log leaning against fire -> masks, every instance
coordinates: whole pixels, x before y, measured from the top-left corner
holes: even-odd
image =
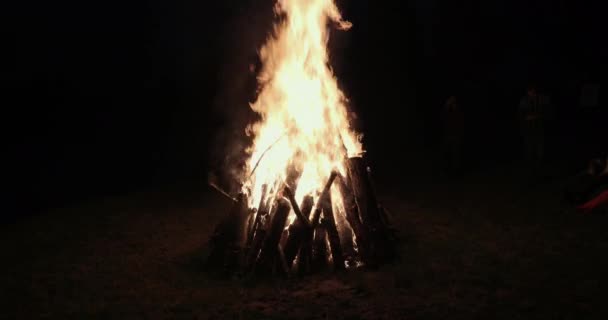
[[[331,191],[326,196],[326,200],[322,203],[323,207],[323,216],[324,222],[323,224],[325,228],[329,242],[333,261],[334,269],[337,270],[345,270],[344,257],[340,240],[339,235],[337,228],[333,211],[333,206],[331,196]]]
[[[230,271],[239,268],[244,262],[244,250],[246,242],[247,222],[249,215],[249,209],[247,205],[247,196],[241,192],[238,196],[229,213],[216,228],[210,240],[210,243],[212,248],[206,263],[206,267],[214,269],[221,269],[224,271]]]
[[[342,196],[346,219],[350,226],[356,238],[358,251],[360,257],[363,263],[367,265],[372,265],[373,263],[370,255],[368,246],[369,242],[367,230],[362,224],[359,216],[359,212],[351,186],[349,175],[344,176],[340,175],[337,178],[338,187]]]
[[[367,241],[370,258],[374,263],[379,263],[388,261],[394,258],[394,244],[390,236],[390,232],[384,223],[370,176],[369,170],[362,157],[353,157],[348,159],[347,164],[351,184],[362,224],[367,230],[369,236]]]
[[[311,267],[310,263],[311,263],[314,232],[319,224],[322,210],[329,194],[333,183],[338,174],[333,170],[318,199],[313,213],[310,219],[310,226],[303,231],[303,238],[298,257],[298,270],[300,274],[305,274],[309,272]]]
[[[250,270],[255,263],[263,244],[263,242],[266,236],[270,217],[268,203],[265,199],[267,189],[267,185],[263,185],[262,190],[262,194],[254,222],[254,224],[250,230],[249,238],[251,239],[248,246],[245,265],[245,271]]]
[[[271,270],[276,267],[279,257],[279,244],[291,207],[288,200],[280,198],[275,202],[276,210],[272,217],[271,223],[265,238],[258,258],[255,263],[254,270],[256,272],[263,272]]]
[[[321,220],[319,224],[314,228],[314,234],[312,242],[312,252],[311,265],[310,269],[314,272],[319,272],[327,269],[328,265],[327,235],[327,231],[325,225],[325,221]]]
[[[252,243],[256,232],[260,223],[260,221],[268,212],[268,208],[267,208],[265,200],[267,192],[267,187],[268,187],[265,183],[262,187],[262,195],[257,209],[254,215],[254,220],[249,228],[247,244],[247,248],[251,248]]]
[[[285,192],[289,199],[292,205],[292,208],[298,218],[289,226],[289,231],[287,240],[284,247],[284,253],[288,267],[291,268],[301,246],[308,228],[310,228],[310,223],[308,218],[314,205],[313,197],[309,195],[305,196],[300,207],[298,206],[292,192],[289,188],[285,188]]]
[[[282,191],[269,213],[268,186],[262,186],[262,196],[256,212],[249,209],[246,195],[241,193],[236,198],[229,213],[217,227],[211,240],[212,248],[207,264],[228,271],[239,269],[245,271],[266,271],[278,270],[284,273],[289,271],[297,257],[299,273],[310,273],[311,268],[327,262],[327,241],[333,260],[334,269],[339,270],[344,268],[345,250],[352,259],[354,250],[339,237],[352,237],[351,230],[356,238],[357,248],[356,254],[365,265],[372,266],[388,261],[394,256],[394,231],[391,227],[388,212],[378,204],[369,169],[361,157],[346,159],[347,175],[343,176],[334,171],[328,179],[315,205],[311,195],[305,197],[301,205],[296,203],[294,190],[301,174],[301,170],[291,169]],[[343,228],[338,231],[330,191],[336,178],[344,206],[344,215],[350,227]],[[288,232],[284,232],[286,220],[292,209],[297,218],[288,228]],[[316,263],[313,263],[313,246],[315,250]]]

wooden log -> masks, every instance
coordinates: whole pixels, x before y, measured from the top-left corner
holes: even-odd
[[[344,257],[345,262],[345,266],[348,268],[356,265],[357,260],[361,261],[360,256],[355,248],[355,244],[354,240],[355,236],[354,233],[346,220],[342,221],[343,222],[338,222],[338,227],[340,242],[342,246]],[[338,211],[337,216],[344,213]]]
[[[296,256],[301,246],[307,230],[305,230],[309,228],[308,222],[306,225],[301,219],[297,219],[289,226],[289,232],[287,240],[284,247],[284,252],[286,259],[286,263],[290,269]],[[302,216],[307,217],[309,216],[311,211],[314,204],[313,196],[308,195],[304,197],[301,207],[301,212]],[[293,199],[292,204],[294,211],[299,211],[300,209],[295,210],[298,206],[294,204],[296,199]]]
[[[289,186],[286,185],[284,188],[284,194],[286,195],[290,202],[293,210],[296,216],[302,225],[306,226],[310,226],[310,222],[308,218],[308,214],[303,214],[303,213],[300,209],[295,199],[295,195],[294,193]]]
[[[295,192],[297,189],[299,180],[302,174],[302,170],[295,161],[290,163],[287,169],[287,175],[283,185],[282,193],[290,201],[292,209],[297,218],[300,219],[305,218],[301,213],[300,209],[295,200]],[[288,238],[288,230],[284,230],[280,240],[280,246],[283,248],[285,245]]]
[[[256,260],[257,260],[265,238],[267,233],[266,229],[264,227],[260,226],[256,232],[250,248],[247,253],[245,264],[245,271],[251,270],[255,264]]]
[[[251,271],[258,257],[267,234],[268,229],[270,225],[271,217],[269,210],[268,201],[262,198],[260,201],[259,210],[256,217],[256,224],[253,239],[249,247],[248,251],[245,265],[246,267],[246,271]],[[272,208],[276,212],[276,206]]]
[[[332,171],[329,178],[320,195],[313,214],[310,220],[310,224],[313,229],[318,225],[324,202],[327,201],[327,198],[330,192],[331,187],[338,174],[336,171]]]
[[[255,218],[254,222],[249,231],[247,244],[250,249],[251,245],[251,244],[255,235],[255,233],[258,227],[261,216],[265,214],[267,214],[268,210],[266,203],[267,190],[268,188],[267,184],[263,184],[262,187],[262,193],[259,204],[257,210],[255,214]]]
[[[340,240],[339,235],[336,224],[333,209],[333,205],[331,197],[331,192],[329,192],[326,197],[326,201],[322,202],[323,208],[323,213],[324,225],[326,228],[327,237],[329,241],[334,268],[334,270],[341,270],[345,269],[344,258]]]
[[[392,254],[392,244],[388,237],[388,232],[382,222],[376,196],[368,171],[369,170],[362,157],[358,157],[348,158],[348,169],[352,187],[362,224],[367,230],[369,236],[366,242],[370,251],[369,253],[373,262],[380,262],[388,260]]]
[[[358,254],[363,263],[368,264],[373,264],[372,259],[369,253],[369,246],[368,248],[369,238],[367,232],[367,228],[364,227],[361,222],[358,209],[352,189],[350,181],[347,176],[338,175],[337,180],[338,186],[342,197],[346,218],[356,238]]]
[[[223,266],[224,260],[224,256],[228,248],[228,244],[223,230],[227,228],[221,221],[215,228],[213,233],[210,238],[209,243],[210,251],[208,255],[205,260],[204,267],[210,270],[215,269],[215,270],[219,269]]]
[[[298,255],[298,272],[302,275],[311,272],[313,249],[313,241],[316,227],[319,225],[320,216],[322,212],[322,203],[326,198],[330,191],[332,185],[337,176],[337,172],[333,171],[327,181],[319,197],[315,206],[315,209],[310,218],[310,226],[304,233],[302,243]]]
[[[283,198],[281,198],[276,201],[276,211],[272,217],[271,223],[266,236],[255,267],[256,271],[261,272],[265,270],[272,270],[277,258],[277,248],[289,213],[291,209],[290,202]]]
[[[248,248],[250,247],[253,236],[254,230],[254,226],[256,219],[258,210],[257,208],[253,208],[248,211],[250,212],[249,216],[247,220],[247,238],[245,247]]]
[[[247,222],[249,211],[247,204],[247,196],[241,193],[229,212],[217,227],[210,241],[212,248],[206,263],[207,267],[212,268],[220,268],[228,271],[241,266],[244,261],[243,257],[244,253],[244,248],[246,240]]]
[[[371,227],[375,227],[380,224],[380,219],[377,204],[376,196],[372,188],[367,171],[367,167],[362,157],[354,157],[348,159],[349,180],[350,179],[357,206],[359,210],[360,217],[362,224],[369,228]]]
[[[327,235],[324,218],[314,229],[313,247],[312,251],[311,268],[312,272],[318,272],[327,269],[328,265]]]
[[[277,268],[283,275],[288,276],[289,274],[290,269],[288,265],[287,264],[286,257],[285,257],[283,249],[279,246],[277,246],[277,255],[278,257],[277,261],[278,265]]]
[[[303,229],[302,243],[298,252],[297,259],[297,269],[299,275],[305,275],[311,273],[312,257],[312,250],[313,244],[314,230],[311,226]]]

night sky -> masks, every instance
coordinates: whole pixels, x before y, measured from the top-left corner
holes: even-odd
[[[272,0],[192,1],[109,1],[98,2],[76,1],[11,1],[2,5],[2,111],[9,164],[4,166],[9,191],[2,218],[12,219],[53,208],[67,206],[90,198],[179,185],[204,185],[210,171],[223,169],[240,145],[244,123],[251,117],[247,104],[255,93],[255,79],[247,71],[272,24]],[[558,113],[555,141],[589,153],[603,149],[600,115],[606,115],[605,93],[599,114],[580,114],[576,105],[581,84],[588,80],[602,83],[603,94],[606,90],[607,56],[605,7],[598,4],[586,4],[570,1],[373,1],[347,0],[338,2],[345,17],[355,25],[349,33],[333,32],[331,46],[333,68],[358,117],[356,127],[363,131],[370,159],[381,168],[427,160],[438,139],[438,111],[449,94],[458,94],[467,111],[471,164],[496,163],[517,157],[516,107],[528,84],[534,82],[554,100]],[[389,170],[379,169],[380,177]]]

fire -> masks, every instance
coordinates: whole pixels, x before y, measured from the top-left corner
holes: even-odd
[[[333,169],[345,173],[344,161],[347,157],[361,154],[363,150],[357,134],[350,128],[347,115],[347,99],[338,86],[337,81],[328,64],[327,44],[331,25],[345,31],[351,27],[350,23],[343,20],[333,0],[277,0],[275,12],[280,19],[274,26],[274,31],[259,52],[263,66],[258,78],[260,89],[258,96],[251,108],[261,116],[261,120],[248,128],[248,133],[254,137],[247,164],[248,175],[243,180],[243,191],[249,195],[250,207],[256,207],[262,198],[263,186],[267,186],[265,201],[274,199],[288,180],[289,173],[295,169],[301,174],[297,184],[296,199],[300,204],[305,195],[317,196]],[[341,201],[335,201],[334,206],[341,206]]]

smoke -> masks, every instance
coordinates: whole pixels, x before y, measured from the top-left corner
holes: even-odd
[[[248,1],[239,4],[221,32],[219,50],[221,59],[217,79],[218,87],[213,106],[213,115],[216,120],[210,154],[211,178],[219,185],[229,191],[233,192],[239,189],[238,182],[242,180],[246,158],[246,151],[252,142],[252,138],[245,133],[248,125],[256,120],[258,116],[251,109],[249,104],[255,100],[258,86],[256,77],[260,68],[258,51],[272,30],[274,0],[264,0],[262,1]]]

